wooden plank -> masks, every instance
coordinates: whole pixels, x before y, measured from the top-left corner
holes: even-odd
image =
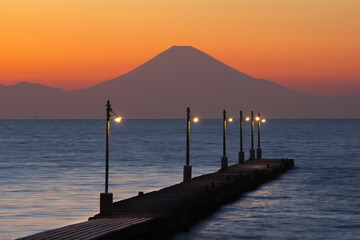
[[[70,225],[63,227],[51,230],[46,231],[18,239],[19,240],[63,240],[92,239],[102,235],[105,235],[114,231],[118,231],[135,225],[145,223],[153,218],[100,218],[88,221]]]

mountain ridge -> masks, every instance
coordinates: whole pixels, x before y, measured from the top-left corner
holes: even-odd
[[[266,114],[270,117],[281,118],[335,118],[339,117],[346,118],[360,117],[360,111],[349,111],[353,104],[360,103],[360,96],[340,97],[327,97],[294,91],[278,84],[267,80],[254,78],[235,69],[207,54],[190,46],[174,46],[157,55],[131,71],[118,77],[103,82],[88,88],[69,92],[56,88],[49,88],[51,94],[39,93],[32,99],[26,96],[22,104],[17,104],[18,112],[25,111],[36,111],[40,117],[51,118],[96,118],[104,109],[104,101],[111,100],[113,106],[130,118],[182,118],[186,107],[191,107],[199,112],[204,118],[218,118],[223,108],[236,113],[241,109],[245,111],[255,110]],[[57,113],[44,103],[48,102],[63,110]],[[6,94],[8,99],[0,96],[5,101],[15,101],[11,94]],[[33,105],[41,103],[41,111]],[[0,112],[0,119],[9,116]],[[31,85],[33,91],[40,86]],[[5,91],[0,88],[0,93]],[[13,110],[12,115],[17,114]]]

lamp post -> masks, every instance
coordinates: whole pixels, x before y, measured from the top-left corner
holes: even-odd
[[[254,160],[255,158],[254,142],[254,114],[252,110],[251,113],[251,144],[250,155],[249,160]]]
[[[261,122],[264,123],[266,122],[266,119],[262,119],[260,116],[260,114],[259,112],[257,117],[256,117],[258,132],[258,147],[256,152],[257,158],[258,159],[262,159],[262,151],[260,143],[260,130]]]
[[[226,169],[228,166],[228,159],[226,155],[226,123],[227,119],[226,114],[226,110],[223,110],[223,156],[221,158],[221,169]]]
[[[187,109],[187,124],[186,122],[187,127],[186,144],[186,162],[183,169],[183,181],[185,182],[191,180],[192,176],[192,167],[190,164],[190,136],[191,118],[191,112],[189,106]],[[196,117],[192,120],[196,123],[200,120]]]
[[[245,155],[243,151],[243,114],[241,110],[240,112],[240,144],[239,159],[239,163],[244,163],[245,157]]]
[[[113,194],[108,192],[109,174],[109,155],[110,135],[110,119],[112,115],[113,111],[111,107],[110,101],[108,99],[106,106],[106,143],[105,164],[105,192],[100,194],[100,214],[106,216],[112,215],[112,211],[113,211],[112,207],[113,199]],[[117,122],[120,122],[122,118],[118,117],[114,120]]]
[[[187,130],[186,147],[186,164],[184,165],[183,174],[183,181],[189,181],[191,178],[192,167],[190,164],[190,117],[190,109],[188,106],[187,111]]]

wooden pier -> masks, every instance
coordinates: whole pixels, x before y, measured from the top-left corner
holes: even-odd
[[[90,239],[94,240],[111,239],[166,239],[172,236],[175,232],[188,230],[192,224],[214,211],[220,206],[226,203],[237,199],[244,192],[251,190],[268,181],[275,178],[280,174],[293,167],[294,163],[294,159],[263,159],[259,160],[251,160],[241,164],[232,165],[225,169],[219,171],[194,178],[189,181],[180,183],[160,190],[144,194],[140,192],[138,196],[113,203],[113,214],[110,216],[102,216],[98,214],[84,222],[46,231],[18,239],[24,240],[77,239]]]

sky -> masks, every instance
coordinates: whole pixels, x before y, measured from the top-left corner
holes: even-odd
[[[266,79],[298,91],[307,92],[323,95],[337,95],[360,94],[360,0],[185,0],[179,1],[157,0],[50,0],[0,0],[0,84],[9,85],[24,81],[32,82],[70,90],[85,88],[116,77],[130,71],[173,45],[190,45],[253,77]]]

